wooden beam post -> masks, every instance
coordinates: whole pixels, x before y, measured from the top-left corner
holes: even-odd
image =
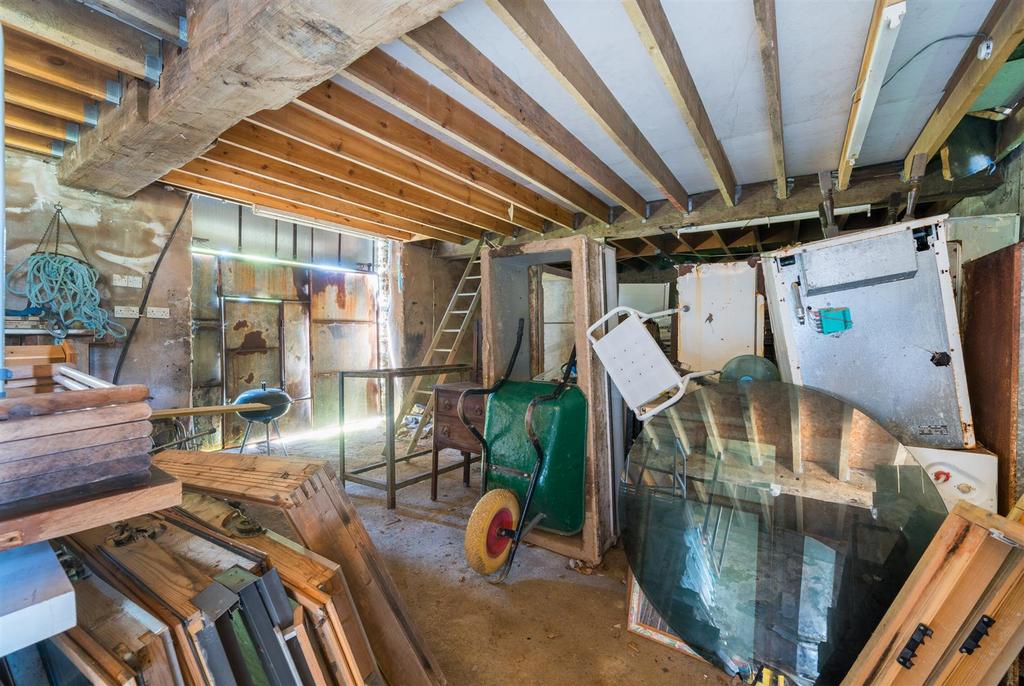
[[[127,196],[198,156],[217,136],[241,119],[260,110],[279,108],[334,74],[376,45],[393,39],[450,8],[457,0],[378,0],[280,2],[275,0],[195,0],[190,17],[188,49],[168,54],[159,87],[143,94],[124,96],[134,101],[103,114],[96,130],[84,133],[80,142],[70,149],[58,167],[58,179],[64,184]],[[17,0],[32,5],[34,0]]]
[[[779,199],[785,199],[789,192],[785,164],[780,72],[778,58],[778,41],[775,4],[775,0],[753,0],[754,12],[758,30],[765,94],[766,108],[771,136],[773,167],[776,179],[776,194]]]

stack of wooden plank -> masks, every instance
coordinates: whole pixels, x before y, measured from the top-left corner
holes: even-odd
[[[447,681],[418,632],[380,556],[354,508],[327,462],[316,460],[296,460],[264,456],[176,451],[165,451],[154,456],[154,464],[181,480],[187,489],[212,496],[276,508],[290,526],[295,539],[320,559],[322,564],[331,564],[330,584],[321,587],[322,594],[308,593],[311,600],[324,603],[328,616],[335,612],[331,627],[340,627],[352,653],[353,671],[367,669],[357,651],[365,634],[373,660],[387,683],[414,686],[437,686]],[[232,529],[209,499],[201,501],[189,498],[184,505],[197,517],[223,531]],[[242,538],[247,544],[263,549],[271,561],[284,559],[284,539],[270,535],[264,540]]]
[[[114,386],[73,368],[74,351],[66,344],[59,346],[6,347],[5,363],[13,369],[16,384],[0,402],[0,549],[46,539],[118,519],[172,506],[180,502],[180,483],[151,467],[149,390],[144,385]]]

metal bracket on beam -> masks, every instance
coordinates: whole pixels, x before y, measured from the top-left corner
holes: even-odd
[[[99,114],[99,105],[95,102],[85,103],[83,107],[83,117],[84,123],[93,126],[97,125]]]
[[[911,179],[910,177],[911,188],[907,196],[907,208],[904,216],[904,220],[915,219],[915,211],[919,193],[920,182],[924,175],[928,159],[926,153],[918,153],[913,157],[911,168]]]
[[[119,105],[123,94],[122,86],[120,81],[112,79],[108,79],[105,83],[105,101],[114,105]]]
[[[187,46],[188,42],[188,24],[186,16],[178,16],[179,31],[178,34],[180,45],[183,47]]]
[[[742,194],[742,185],[738,184],[735,187],[735,188],[733,201],[734,205],[738,205],[740,201]]]
[[[575,231],[580,229],[585,221],[586,217],[582,212],[577,212],[573,214],[572,223],[572,230]]]
[[[159,53],[161,43],[156,41],[157,51],[155,54],[151,53],[146,54],[145,59],[145,79],[154,84],[159,84],[162,73],[163,65],[162,55]]]
[[[819,185],[823,199],[823,230],[825,238],[837,237],[839,230],[835,219],[834,182],[831,171],[822,171],[818,173],[818,179]]]
[[[694,201],[692,196],[687,197],[687,205],[686,214],[688,214],[692,212],[694,208]]]

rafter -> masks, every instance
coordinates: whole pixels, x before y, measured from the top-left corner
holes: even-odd
[[[958,66],[946,84],[943,95],[906,157],[904,163],[904,178],[909,178],[914,157],[922,152],[930,161],[973,103],[1024,38],[1024,3],[1017,0],[996,0],[989,13],[979,30],[979,34],[987,35],[993,42],[993,53],[987,60],[977,60],[978,45],[984,38],[976,37],[967,48]]]
[[[242,122],[222,134],[218,145],[203,156],[209,159],[221,160],[229,164],[244,151],[256,153],[296,167],[319,173],[381,195],[448,216],[484,229],[511,236],[515,231],[515,225],[480,211],[386,176],[369,168],[357,165],[307,145],[247,122]]]
[[[418,164],[401,154],[375,140],[366,137],[350,129],[336,124],[298,105],[290,105],[278,110],[264,110],[248,118],[251,123],[313,147],[323,152],[354,164],[358,168],[365,168],[468,207],[539,233],[543,227],[543,218],[524,211],[511,204],[432,167]]]
[[[122,92],[122,88],[116,71],[81,57],[62,48],[39,41],[16,31],[7,31],[4,37],[4,67],[11,72],[72,91],[98,101],[119,104]]]
[[[469,91],[490,105],[510,122],[542,144],[559,157],[563,163],[588,180],[636,216],[643,217],[645,213],[645,200],[559,122],[442,18],[438,18],[406,34],[403,41]]]
[[[165,183],[180,188],[248,205],[258,205],[289,212],[314,219],[320,219],[379,236],[403,241],[413,238],[412,234],[377,224],[356,219],[317,208],[286,201],[276,197],[257,193],[193,176],[181,171],[171,171],[160,180]]]
[[[448,174],[554,223],[571,228],[573,224],[573,212],[565,208],[436,138],[336,83],[328,81],[310,90],[295,102],[295,107],[304,107],[322,117],[359,133],[402,154],[411,160]]]
[[[686,191],[600,77],[545,3],[526,0],[489,0],[489,5],[526,46],[575,99],[580,106],[616,143],[671,203],[681,210],[686,209],[688,196]]]
[[[5,144],[10,147],[59,158],[63,155],[63,142],[55,140],[35,134],[15,129],[11,129],[5,132]]]
[[[181,46],[187,46],[187,30],[185,0],[81,0],[85,4],[113,15],[122,21],[169,40]]]
[[[735,205],[737,184],[731,165],[712,125],[660,0],[625,0],[624,7],[650,56],[666,88],[672,97],[692,137],[726,204],[730,206]],[[506,6],[513,4],[519,8],[523,4],[517,0],[495,0]]]
[[[4,109],[4,121],[7,126],[38,135],[53,139],[74,142],[78,140],[79,134],[79,125],[53,116],[8,103]]]
[[[375,193],[331,177],[287,164],[263,155],[222,144],[215,147],[201,159],[269,179],[392,214],[403,216],[467,237],[480,237],[480,229],[459,220]]]
[[[390,214],[337,198],[268,179],[254,174],[216,164],[202,159],[197,159],[182,167],[179,171],[215,183],[234,187],[264,196],[270,196],[303,205],[320,208],[335,213],[412,233],[450,241],[461,241],[464,236],[435,226],[412,220],[404,216]],[[470,228],[469,233],[476,237],[480,236]]]
[[[559,199],[576,207],[589,216],[606,223],[610,209],[608,205],[537,155],[475,113],[379,49],[373,49],[348,67],[343,76],[431,127],[442,135],[446,135],[505,169],[527,179]]]
[[[4,91],[3,95],[5,101],[40,112],[78,123],[94,125],[98,118],[98,106],[96,102],[78,94],[7,71],[5,75]]]
[[[66,2],[62,0],[4,0],[0,5],[0,24],[31,35],[47,43],[61,47],[80,56],[133,76],[155,82],[161,77],[162,61],[159,39],[135,29],[104,14],[92,10],[77,2]]]
[[[778,56],[778,42],[775,0],[753,0],[755,18],[758,30],[765,95],[766,108],[771,138],[773,166],[776,182],[776,194],[779,199],[785,199],[789,192],[786,172],[781,97],[781,83]]]

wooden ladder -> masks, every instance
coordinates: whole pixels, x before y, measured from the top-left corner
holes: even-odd
[[[470,328],[471,321],[479,306],[481,289],[480,254],[487,239],[481,238],[477,243],[446,310],[421,362],[421,366],[453,363],[464,337]],[[433,413],[433,385],[443,383],[448,374],[415,376],[412,385],[396,416],[396,425],[401,427],[408,416],[417,416],[414,412],[416,402],[426,402],[405,453],[408,457],[414,452]],[[505,236],[500,236],[494,241],[486,243],[493,247],[501,246]]]

